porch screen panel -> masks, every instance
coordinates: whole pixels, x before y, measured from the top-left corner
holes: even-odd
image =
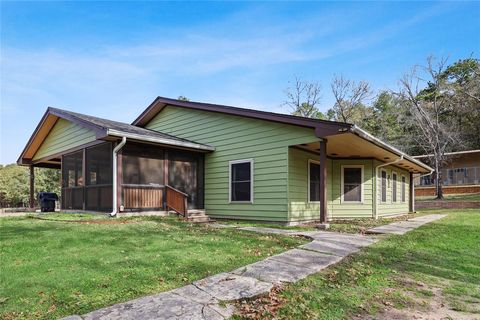
[[[362,168],[350,168],[346,167],[344,170],[344,183],[343,181],[344,189],[344,201],[358,202],[362,201],[361,195],[362,191]]]
[[[181,150],[169,150],[168,158],[168,181],[169,185],[187,194],[188,196],[187,202],[189,208],[199,208],[200,204],[199,195],[199,178],[198,174],[199,166],[199,155]]]
[[[105,143],[100,145],[92,147],[86,149],[86,189],[85,193],[86,199],[86,209],[98,211],[108,211],[112,210],[112,194],[113,190],[112,185],[112,148],[111,143]]]
[[[401,182],[401,201],[404,202],[406,201],[406,178],[403,176],[402,175]]]
[[[83,209],[84,195],[83,189],[84,181],[82,169],[83,167],[83,151],[80,151],[63,156],[62,163],[62,204],[64,209],[76,209],[80,210]]]
[[[131,145],[124,148],[122,157],[123,161],[123,184],[148,185],[164,185],[164,150],[148,146]]]

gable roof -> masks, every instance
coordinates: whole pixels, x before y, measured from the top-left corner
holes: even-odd
[[[320,138],[323,139],[344,134],[352,134],[373,145],[396,155],[416,165],[426,172],[434,170],[427,165],[385,142],[373,136],[364,130],[353,124],[333,121],[309,118],[250,109],[230,106],[206,103],[179,100],[158,96],[132,123],[132,125],[143,127],[152,119],[164,108],[169,105],[182,108],[193,109],[220,113],[275,122],[311,128],[315,129],[315,135]]]
[[[17,162],[19,164],[25,164],[29,162],[28,159],[32,159],[41,144],[55,124],[58,119],[61,118],[89,129],[95,133],[97,140],[114,140],[117,138],[126,137],[132,140],[180,147],[205,151],[214,151],[214,147],[199,143],[160,132],[143,128],[129,124],[78,113],[57,108],[49,107],[39,123],[21,154]]]

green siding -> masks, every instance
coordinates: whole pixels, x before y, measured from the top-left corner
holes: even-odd
[[[205,155],[205,208],[209,216],[218,217],[287,222],[288,218],[288,203],[286,195],[288,194],[288,159],[289,155],[288,146],[318,141],[314,134],[314,130],[290,125],[218,113],[167,106],[147,124],[146,128],[159,131],[213,146],[217,149],[213,152]],[[254,204],[229,204],[229,160],[254,159]]]
[[[409,172],[405,170],[395,167],[389,166],[378,168],[378,175],[377,184],[378,196],[377,207],[378,205],[377,213],[379,217],[383,217],[390,216],[399,215],[408,213],[409,209]],[[381,170],[385,170],[387,174],[387,177],[390,176],[390,183],[387,182],[386,202],[381,202]],[[397,202],[392,202],[393,182],[392,173],[393,171],[397,173]],[[402,175],[406,177],[405,190],[405,202],[401,202],[401,187],[402,189],[401,179]],[[375,165],[377,166],[381,164],[379,161],[375,161]]]
[[[32,159],[35,160],[50,156],[70,149],[97,140],[94,132],[81,126],[60,118],[55,124]]]
[[[358,218],[369,218],[373,217],[373,188],[374,184],[373,165],[373,160],[369,159],[351,159],[343,160],[327,159],[327,185],[328,219]],[[297,221],[319,219],[319,203],[308,203],[308,164],[309,160],[313,160],[318,161],[318,156],[295,148],[291,148],[289,154],[289,211],[291,221]],[[363,203],[350,203],[342,202],[341,197],[341,169],[343,165],[363,165]]]

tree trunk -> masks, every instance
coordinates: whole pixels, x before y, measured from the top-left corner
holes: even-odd
[[[438,159],[436,159],[435,162],[435,168],[436,178],[435,182],[436,192],[436,200],[442,200],[444,199],[442,187],[442,176],[441,172],[440,163]]]

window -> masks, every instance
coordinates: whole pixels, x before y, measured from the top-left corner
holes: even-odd
[[[406,200],[406,180],[405,176],[402,176],[401,179],[401,202],[405,202]]]
[[[392,202],[397,202],[397,173],[393,172],[392,175]]]
[[[386,202],[387,200],[387,175],[386,171],[381,170],[381,202]]]
[[[320,200],[320,166],[318,162],[315,162],[310,160],[308,164],[308,180],[309,196],[308,201],[311,202],[319,202]]]
[[[229,163],[230,169],[230,202],[253,202],[253,160],[239,160],[237,161],[232,161]]]
[[[363,174],[363,166],[342,166],[342,191],[343,189],[342,197],[342,201],[347,202],[363,202],[363,192],[362,188]]]

